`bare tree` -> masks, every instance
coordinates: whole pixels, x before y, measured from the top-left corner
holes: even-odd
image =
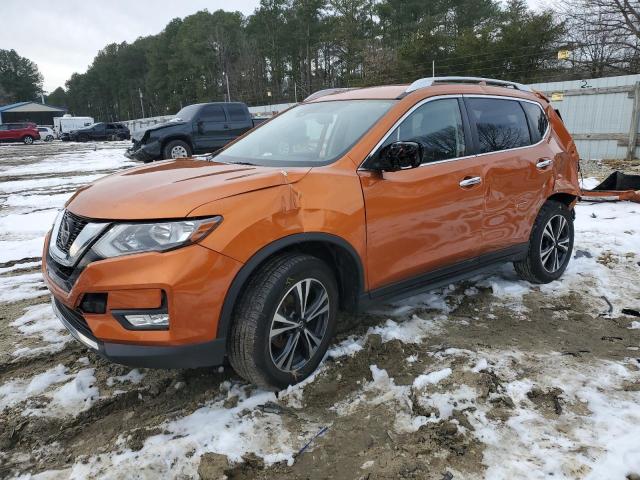
[[[563,16],[567,24],[568,45],[574,51],[571,61],[576,71],[588,73],[593,76],[600,76],[613,73],[637,73],[638,60],[640,59],[640,0],[571,0],[556,4],[556,8]]]

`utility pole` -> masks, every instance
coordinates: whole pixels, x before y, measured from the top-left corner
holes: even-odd
[[[229,102],[231,101],[230,97],[229,82],[228,76],[225,71],[224,73],[223,71],[224,77],[225,75],[227,94],[227,102]]]
[[[139,92],[140,104],[142,112],[142,118],[145,118],[145,113],[143,101],[143,95],[141,90],[139,87]]]
[[[296,104],[297,102],[297,82],[294,81],[294,98]]]
[[[432,60],[432,77],[435,78],[435,60]]]

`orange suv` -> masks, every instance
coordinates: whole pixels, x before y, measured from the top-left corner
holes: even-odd
[[[572,138],[544,96],[516,83],[480,78],[444,77],[417,80],[414,84],[320,91],[240,138],[209,159],[178,159],[130,169],[104,178],[76,193],[59,215],[45,241],[43,270],[57,316],[79,341],[108,359],[131,366],[184,368],[222,364],[226,357],[239,375],[259,385],[278,389],[306,378],[318,367],[331,341],[341,310],[354,311],[366,304],[396,298],[456,281],[501,262],[513,262],[521,277],[533,283],[548,283],[561,276],[570,259],[574,240],[573,208],[578,196],[578,155]]]

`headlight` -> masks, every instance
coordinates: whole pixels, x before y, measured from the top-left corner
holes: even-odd
[[[151,223],[114,224],[94,245],[92,249],[96,254],[103,258],[113,257],[135,253],[154,251],[165,251],[200,241],[222,222],[222,216],[217,216],[212,218]]]

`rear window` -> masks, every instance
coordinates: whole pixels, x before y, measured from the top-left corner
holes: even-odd
[[[224,122],[226,119],[224,111],[222,107],[218,105],[207,105],[202,108],[201,115],[202,120],[207,121],[216,122]]]
[[[247,120],[247,116],[246,111],[242,105],[230,104],[226,106],[230,121],[243,121]]]
[[[548,125],[548,120],[544,112],[540,106],[536,104],[528,102],[520,102],[525,111],[530,124],[531,135],[533,143],[539,142],[543,137],[546,132]]]
[[[466,103],[472,120],[476,125],[480,147],[480,153],[487,153],[526,146],[532,143],[525,113],[519,101],[493,98],[467,98]]]

